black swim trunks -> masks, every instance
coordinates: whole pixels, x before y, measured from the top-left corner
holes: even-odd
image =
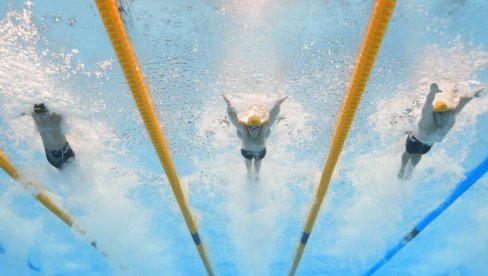
[[[50,164],[59,169],[62,169],[63,165],[70,159],[75,157],[75,155],[73,151],[67,142],[65,146],[62,149],[58,150],[46,150],[46,157]]]
[[[262,148],[264,149],[260,151],[253,151],[242,149],[241,148],[241,153],[244,158],[250,160],[254,159],[253,158],[257,161],[258,161],[264,158],[266,154],[266,148]]]
[[[432,145],[430,145],[423,143],[415,138],[412,134],[409,134],[406,141],[406,149],[407,153],[412,154],[424,154],[428,152],[431,149]]]

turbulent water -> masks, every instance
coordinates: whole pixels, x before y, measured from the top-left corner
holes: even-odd
[[[374,1],[274,1],[167,1],[119,1],[119,9],[150,90],[151,97],[193,216],[198,223],[200,235],[216,275],[282,275],[288,272],[327,157],[331,139]],[[7,0],[0,3],[0,148],[23,175],[40,183],[58,205],[68,212],[87,235],[77,234],[35,201],[31,193],[4,173],[0,173],[0,275],[206,275],[204,269],[124,79],[94,4],[90,1],[45,1],[23,2]],[[406,132],[416,126],[430,83],[435,82],[447,92],[455,82],[467,82],[472,86],[488,86],[488,30],[485,25],[488,4],[483,1],[443,0],[427,1],[398,1],[356,117],[298,270],[297,275],[354,275],[364,273],[392,246],[414,227],[416,223],[446,197],[463,175],[487,156],[488,97],[486,92],[466,106],[450,133],[425,156],[408,182],[396,179]],[[482,275],[488,272],[485,258],[488,254],[488,210],[484,203],[488,190],[488,177],[483,177],[458,201],[381,269],[377,274],[448,275]],[[235,130],[229,123],[222,94],[234,98],[242,108],[251,100],[269,106],[281,95],[289,96],[269,137],[259,185],[246,183],[246,172]],[[77,155],[75,164],[60,173],[46,162],[41,140],[30,114],[34,103],[45,102],[53,111],[64,115],[63,130]],[[88,244],[96,240],[99,252]]]

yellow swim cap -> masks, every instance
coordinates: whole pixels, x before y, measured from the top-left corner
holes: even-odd
[[[439,100],[435,102],[433,106],[433,112],[440,112],[449,111],[449,107],[448,107],[447,103],[441,100]]]
[[[247,124],[245,125],[250,126],[260,126],[262,125],[261,118],[257,115],[253,115],[249,116],[247,120]]]

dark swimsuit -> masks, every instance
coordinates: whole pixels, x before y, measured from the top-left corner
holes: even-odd
[[[243,149],[241,149],[241,153],[242,155],[245,159],[252,160],[253,158],[257,161],[258,161],[264,158],[266,154],[266,148],[263,148],[263,150],[257,152]]]
[[[65,146],[61,149],[59,150],[46,150],[46,156],[48,161],[55,167],[59,169],[61,169],[66,162],[71,158],[75,157],[73,150],[72,150],[67,142]]]
[[[423,143],[417,139],[411,134],[409,134],[406,141],[406,149],[407,153],[412,154],[424,154],[428,152],[431,149],[432,145],[430,145]]]

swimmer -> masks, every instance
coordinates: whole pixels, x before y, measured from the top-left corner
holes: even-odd
[[[398,173],[398,178],[404,180],[410,179],[414,168],[419,162],[423,154],[426,154],[431,148],[434,143],[442,141],[445,136],[454,125],[456,116],[473,97],[479,97],[479,94],[486,88],[480,88],[470,91],[469,95],[459,95],[459,102],[455,107],[451,107],[444,101],[440,100],[434,101],[435,95],[441,91],[436,83],[432,83],[424,105],[422,111],[421,117],[419,121],[417,130],[409,132],[406,141],[406,148],[401,159],[401,167]],[[454,94],[458,94],[458,84],[455,84],[453,90]]]
[[[74,159],[75,155],[64,135],[61,130],[61,126],[62,116],[55,113],[51,113],[43,103],[34,105],[34,111],[32,114],[38,130],[42,139],[47,159],[51,165],[61,170],[66,163]]]
[[[259,181],[259,173],[262,159],[264,158],[267,152],[266,149],[266,140],[270,134],[270,128],[276,120],[279,114],[281,104],[288,98],[285,96],[278,99],[269,113],[269,118],[263,118],[264,116],[258,112],[254,112],[252,108],[244,120],[239,120],[236,110],[229,99],[224,95],[222,95],[227,104],[227,111],[231,122],[237,129],[237,136],[242,140],[241,151],[242,156],[245,158],[245,163],[247,170],[247,176],[248,180]],[[254,172],[252,169],[254,159]]]

